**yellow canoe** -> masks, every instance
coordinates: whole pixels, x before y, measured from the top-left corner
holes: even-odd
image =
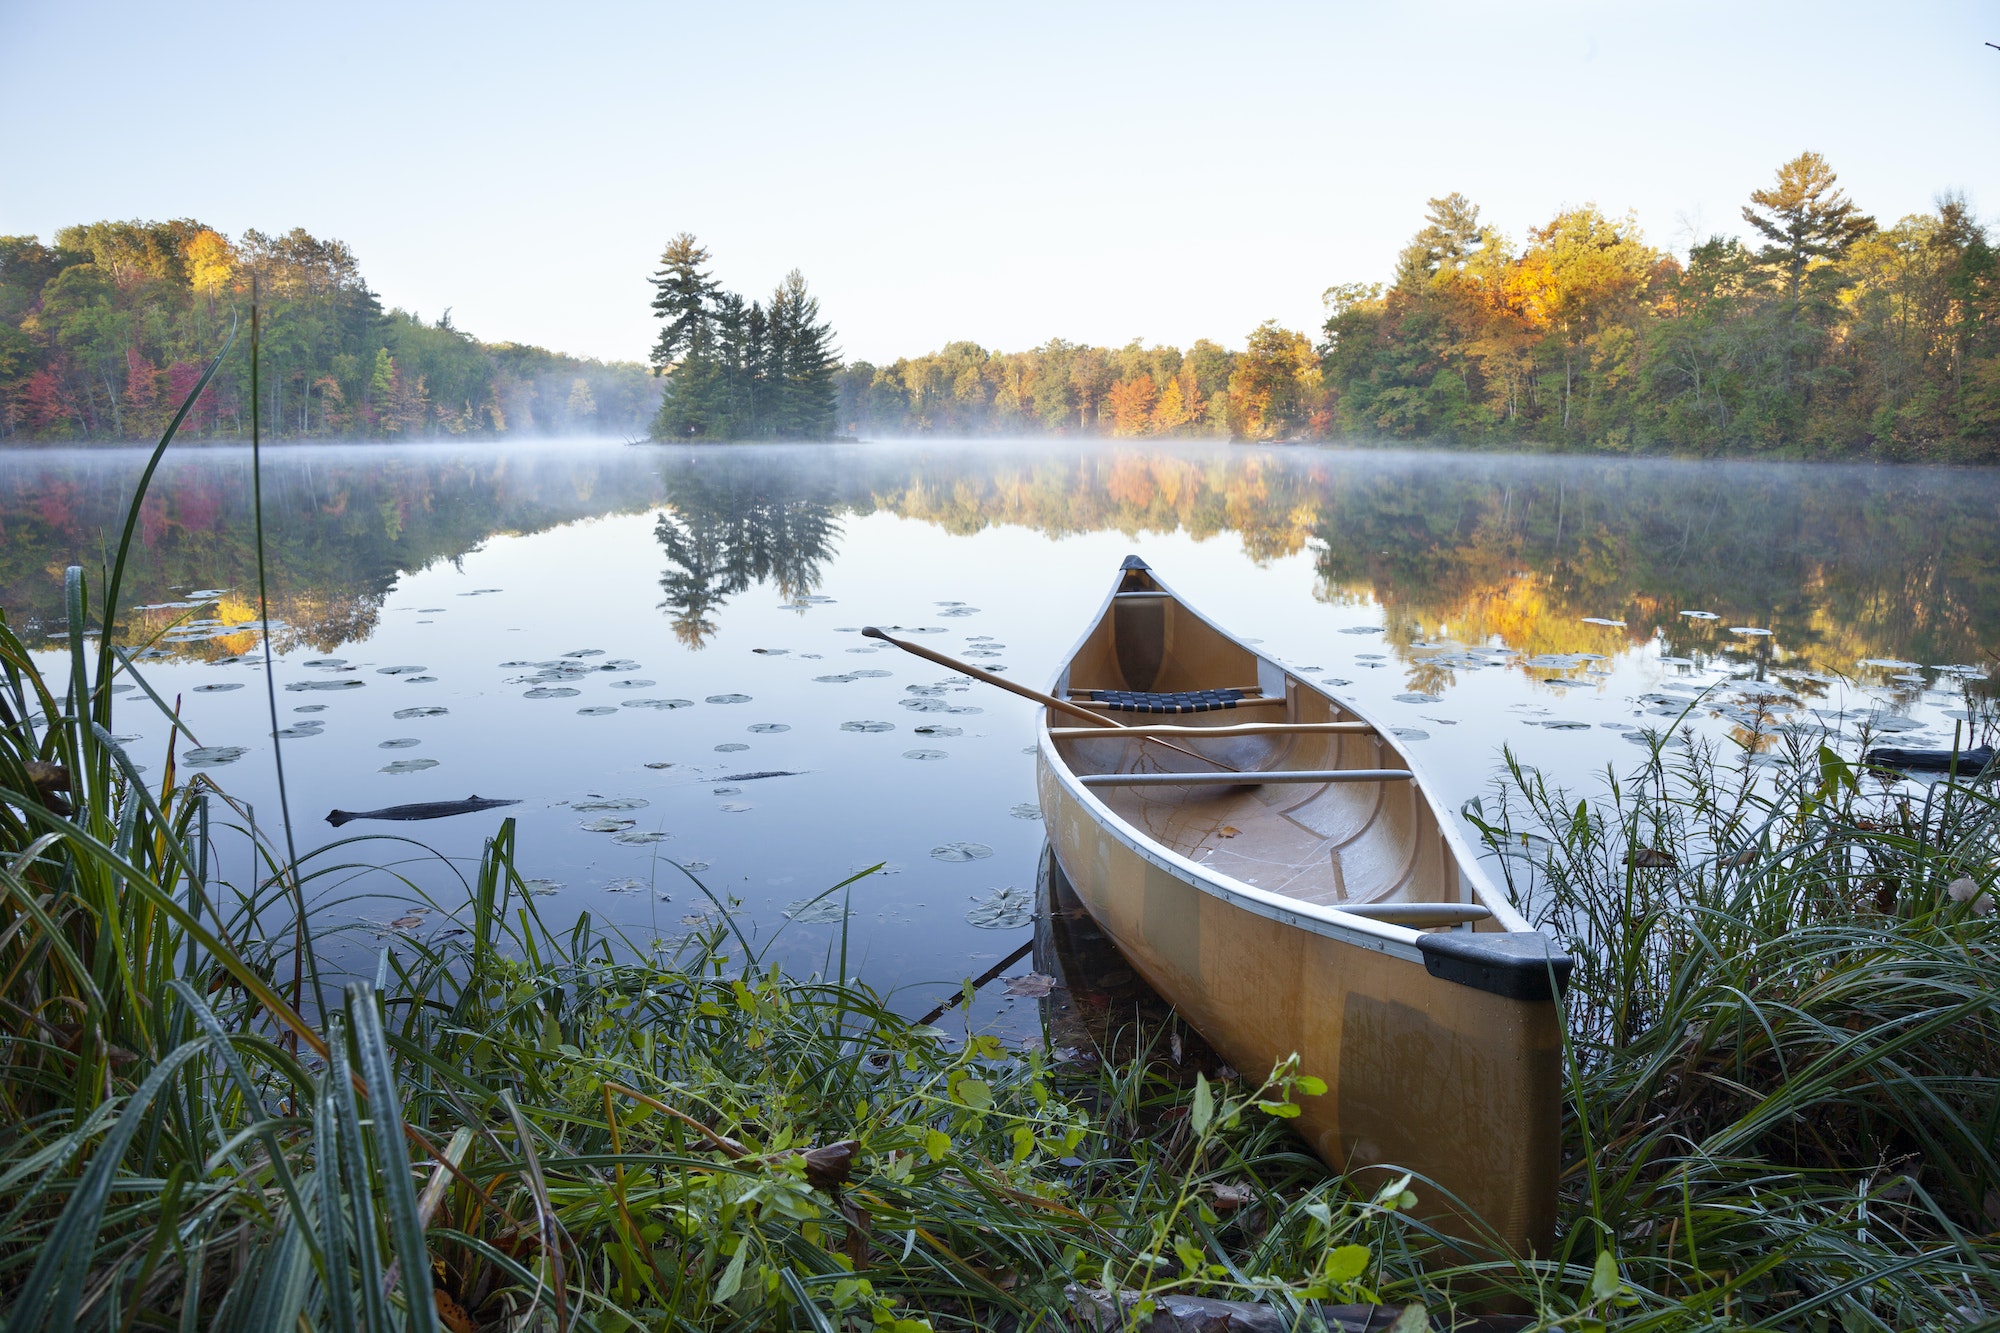
[[[1559,995],[1573,961],[1530,927],[1489,879],[1388,728],[1228,635],[1175,596],[1138,557],[1129,557],[1094,623],[1056,676],[1051,694],[1144,733],[1119,732],[1045,709],[1038,733],[1038,791],[1054,855],[1080,899],[1136,970],[1245,1077],[1259,1077],[1292,1053],[1329,1087],[1292,1123],[1331,1167],[1409,1169],[1431,1183],[1420,1207],[1442,1230],[1520,1253],[1549,1253],[1554,1220],[1562,1089]]]

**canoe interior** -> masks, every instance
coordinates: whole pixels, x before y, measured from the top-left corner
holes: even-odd
[[[1466,876],[1427,793],[1414,781],[1285,784],[1103,787],[1097,793],[1117,816],[1157,843],[1223,875],[1305,903],[1327,905],[1476,901],[1472,877]],[[1099,689],[1166,693],[1238,687],[1270,701],[1194,713],[1150,715],[1122,711],[1106,714],[1128,724],[1166,723],[1214,730],[1242,723],[1316,723],[1360,721],[1356,714],[1310,683],[1276,668],[1162,592],[1145,569],[1128,569],[1105,613],[1078,649],[1057,688],[1073,699]],[[1107,728],[1105,736],[1058,738],[1056,749],[1073,774],[1213,772],[1218,765],[1241,770],[1407,769],[1408,761],[1391,739],[1374,733],[1172,737],[1173,746],[1119,735]],[[1495,919],[1478,928],[1501,929]]]

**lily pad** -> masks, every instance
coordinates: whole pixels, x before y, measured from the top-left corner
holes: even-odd
[[[754,808],[753,804],[748,802],[726,801],[718,807],[720,811],[735,813],[748,811]]]
[[[329,706],[322,704],[311,704],[296,706],[291,710],[297,714],[314,714],[326,711]]]
[[[1016,887],[993,888],[984,898],[975,899],[975,904],[964,916],[970,925],[985,929],[1011,929],[1030,925],[1034,914],[1034,897],[1031,891]]]
[[[1439,696],[1422,693],[1405,693],[1394,696],[1395,701],[1410,704],[1428,704],[1440,702]]]
[[[608,816],[584,822],[578,826],[582,831],[612,833],[620,832],[633,828],[637,822],[630,819],[621,819]]]
[[[619,811],[634,810],[648,807],[649,801],[644,798],[626,796],[609,798],[593,797],[571,803],[570,809],[578,812]]]
[[[932,761],[945,759],[950,756],[946,751],[934,749],[915,749],[903,752],[902,758],[923,761]]]
[[[393,774],[403,774],[422,771],[438,766],[439,761],[428,758],[411,759],[394,761],[379,770],[384,773]]]
[[[307,720],[279,729],[271,734],[278,739],[303,739],[323,734],[325,723],[315,720]]]
[[[740,742],[725,742],[715,746],[714,751],[720,753],[731,753],[744,751],[750,748],[748,744]]]
[[[773,734],[786,732],[791,729],[789,724],[775,723],[758,723],[750,725],[747,729],[750,733],[761,734]]]
[[[812,678],[815,683],[850,683],[858,678],[857,674],[849,673],[834,674],[821,676]]]
[[[317,658],[305,660],[299,664],[305,667],[319,669],[336,668],[347,664],[347,659],[337,658]]]
[[[1688,610],[1677,613],[1682,617],[1700,621],[1712,621],[1719,620],[1720,616],[1716,613],[1699,610]]]
[[[1423,730],[1415,728],[1392,728],[1392,734],[1399,739],[1407,741],[1420,741],[1429,739],[1429,733]]]
[[[417,746],[422,742],[416,738],[395,738],[378,743],[378,748],[387,749],[396,749],[411,748]]]
[[[1009,814],[1014,818],[1031,821],[1041,821],[1044,817],[1039,804],[1024,802],[1010,807]]]
[[[654,686],[656,682],[652,680],[642,679],[624,679],[610,682],[610,688],[617,689],[630,689],[649,688]]]
[[[940,724],[926,724],[914,728],[915,734],[931,737],[944,738],[957,737],[963,734],[961,728]]]
[[[829,896],[816,900],[801,900],[790,903],[783,910],[785,916],[792,921],[802,924],[823,924],[840,922],[850,913],[837,898]]]
[[[1739,626],[1730,628],[1730,632],[1737,635],[1751,637],[1769,637],[1773,633],[1769,629],[1757,627]]]
[[[839,730],[850,732],[877,733],[890,731],[894,729],[894,724],[888,722],[868,720],[842,722]]]
[[[751,650],[754,654],[765,655],[784,655],[789,653],[790,649],[778,648],[755,648]]]
[[[224,692],[237,690],[245,687],[242,682],[229,682],[225,683],[212,683],[195,687],[195,692]]]
[[[1617,627],[1622,628],[1626,626],[1626,622],[1621,619],[1615,619],[1600,617],[1582,617],[1582,623],[1608,627]]]
[[[672,835],[662,831],[652,831],[633,829],[615,835],[612,841],[627,845],[650,845],[668,840]]]
[[[439,716],[448,714],[448,709],[441,706],[420,706],[396,710],[392,715],[395,719],[402,720]]]
[[[529,894],[536,896],[549,896],[555,894],[564,887],[561,882],[547,878],[529,878],[523,880],[523,886]]]
[[[639,699],[622,701],[620,706],[626,708],[647,708],[664,711],[693,707],[692,701],[683,699]]]
[[[584,707],[576,710],[578,715],[587,716],[602,716],[616,714],[617,708],[610,706],[601,705]]]
[[[990,858],[994,853],[991,847],[980,843],[964,841],[941,844],[931,849],[930,856],[934,859],[945,862],[957,863],[968,862]]]
[[[182,762],[192,767],[203,767],[225,765],[240,759],[247,751],[246,747],[224,746],[209,746],[189,749],[182,754]]]
[[[748,695],[733,693],[706,696],[705,703],[723,705],[747,703],[752,701],[752,697]]]
[[[854,679],[875,678],[886,678],[893,675],[891,671],[880,669],[861,669],[849,673]]]
[[[418,665],[399,665],[376,669],[378,674],[393,676],[413,675],[423,673],[428,668]]]
[[[576,697],[582,692],[577,689],[566,686],[540,686],[526,691],[522,697],[526,699],[540,699]]]
[[[579,659],[605,655],[603,649],[589,649],[575,650],[562,654],[562,658]]]
[[[356,677],[330,680],[289,682],[283,687],[289,692],[318,691],[338,691],[364,687],[365,682]]]
[[[941,616],[947,618],[959,618],[968,617],[979,613],[979,609],[974,607],[960,605],[945,609],[940,612]]]

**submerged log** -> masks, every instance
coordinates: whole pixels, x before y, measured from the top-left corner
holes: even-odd
[[[1877,746],[1867,750],[1866,761],[1869,766],[1910,771],[1923,771],[1979,773],[1992,764],[1995,752],[1989,745],[1967,750],[1908,749],[1893,747]]]

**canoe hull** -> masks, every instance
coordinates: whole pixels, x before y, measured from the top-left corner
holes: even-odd
[[[1553,1234],[1562,1088],[1560,1010],[1549,1000],[1513,999],[1429,974],[1424,963],[1254,910],[1201,884],[1199,873],[1159,855],[1088,796],[1055,761],[1045,732],[1037,763],[1040,800],[1056,859],[1080,900],[1137,971],[1249,1080],[1296,1052],[1302,1072],[1325,1080],[1327,1094],[1300,1099],[1304,1112],[1292,1125],[1335,1168],[1410,1170],[1432,1184],[1418,1190],[1421,1212],[1447,1233],[1519,1254],[1549,1254]]]

